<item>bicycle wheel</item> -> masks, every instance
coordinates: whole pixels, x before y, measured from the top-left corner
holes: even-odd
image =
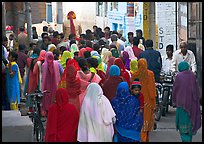
[[[41,121],[42,120],[36,119],[35,130],[35,137],[37,142],[43,142],[44,132],[44,127]]]

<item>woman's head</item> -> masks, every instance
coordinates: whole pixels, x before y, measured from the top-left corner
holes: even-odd
[[[69,101],[69,97],[66,89],[64,88],[60,88],[56,90],[56,103],[58,107],[62,110],[62,106],[68,103]]]
[[[130,65],[130,70],[133,74],[134,73],[138,70],[138,61],[136,60],[131,60]]]
[[[119,82],[116,93],[117,97],[124,98],[125,98],[130,95],[129,87],[127,82],[121,82],[120,84]]]
[[[17,61],[18,57],[18,55],[15,51],[11,51],[9,54],[8,59],[10,62]]]
[[[46,51],[45,50],[41,50],[40,53],[38,60],[40,61],[44,61],[46,53]]]
[[[118,66],[117,65],[113,65],[110,67],[109,74],[111,76],[120,76],[120,70]]]
[[[80,58],[78,62],[78,64],[82,71],[86,71],[90,68],[88,68],[88,64],[86,60],[87,59],[81,58]]]
[[[184,61],[183,61],[179,63],[178,68],[179,72],[186,71],[184,70],[189,70],[190,67],[188,63]]]

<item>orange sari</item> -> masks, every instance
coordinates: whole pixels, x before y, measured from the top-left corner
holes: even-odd
[[[141,91],[143,93],[144,97],[144,122],[143,127],[141,133],[141,140],[142,142],[149,141],[148,136],[149,131],[152,131],[154,126],[154,111],[156,107],[156,89],[154,77],[154,73],[147,68],[147,63],[145,59],[143,58],[141,58],[138,62],[138,71],[137,71],[132,75],[131,80],[132,81],[136,78],[138,78],[141,83],[142,88]]]

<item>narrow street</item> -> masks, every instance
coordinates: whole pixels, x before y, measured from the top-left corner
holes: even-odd
[[[176,131],[175,122],[175,120],[176,108],[173,108],[171,107],[165,117],[161,117],[160,121],[157,122],[157,129],[152,132],[150,132],[150,136],[149,138],[150,142],[181,142],[181,138],[180,137],[179,132]],[[201,128],[200,128],[195,136],[193,136],[193,138],[192,142],[202,142],[202,125]],[[201,105],[201,109],[202,111],[202,107]]]

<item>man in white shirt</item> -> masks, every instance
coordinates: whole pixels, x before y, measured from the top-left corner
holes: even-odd
[[[180,49],[175,51],[173,54],[173,57],[171,69],[174,72],[178,72],[178,64],[183,61],[189,62],[187,63],[190,65],[190,69],[196,74],[197,70],[197,67],[195,57],[193,52],[189,50],[187,50],[187,42],[183,41],[180,44]]]
[[[172,61],[173,57],[173,49],[174,49],[173,45],[169,44],[171,45],[167,45],[166,48],[166,55],[162,57],[162,71],[166,73],[170,72],[171,68]]]

